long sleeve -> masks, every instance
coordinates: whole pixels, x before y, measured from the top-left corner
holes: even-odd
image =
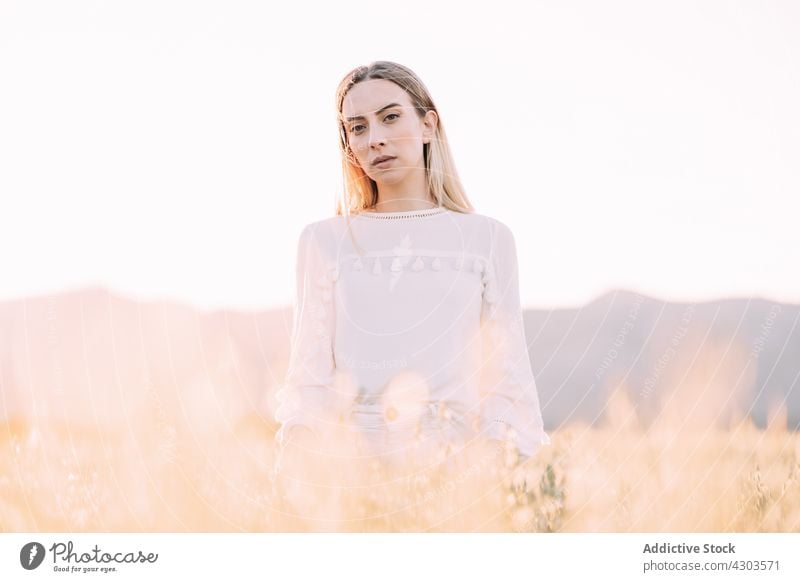
[[[496,221],[489,261],[483,269],[483,305],[481,317],[484,356],[482,415],[484,434],[489,438],[514,442],[521,456],[530,457],[543,445],[551,444],[550,438],[544,429],[537,390],[529,357],[520,298],[517,255],[513,232],[505,225]]]
[[[299,237],[296,262],[296,284],[290,357],[284,383],[276,395],[279,404],[274,417],[281,425],[276,437],[278,444],[283,445],[290,429],[298,424],[308,428],[320,439],[333,419],[336,400],[334,383],[335,361],[333,351],[334,317],[333,285],[339,275],[335,262],[326,261],[313,223],[306,226]]]

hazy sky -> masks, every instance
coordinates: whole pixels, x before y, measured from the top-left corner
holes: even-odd
[[[97,284],[136,298],[171,298],[206,307],[267,308],[291,303],[296,239],[304,224],[332,215],[334,195],[341,190],[334,103],[335,86],[350,68],[376,60],[395,60],[416,70],[432,93],[451,142],[459,173],[476,210],[509,224],[518,240],[523,305],[530,307],[579,305],[610,289],[625,288],[672,300],[754,295],[800,303],[798,203],[800,179],[800,4],[793,2],[496,1],[474,5],[409,1],[398,3],[354,2],[301,4],[256,2],[140,1],[0,1],[0,300]]]

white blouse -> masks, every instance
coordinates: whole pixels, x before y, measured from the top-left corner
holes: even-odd
[[[299,238],[296,266],[297,277],[290,359],[285,381],[277,394],[279,405],[274,416],[281,426],[275,438],[283,446],[290,427],[303,424],[323,440],[333,427],[350,426],[379,447],[402,446],[405,439],[429,435],[464,441],[478,436],[513,442],[522,456],[529,457],[551,440],[545,431],[526,341],[519,292],[517,253],[512,231],[500,221],[483,215],[436,209],[337,216],[306,225]]]

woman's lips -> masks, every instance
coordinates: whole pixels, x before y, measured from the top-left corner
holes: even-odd
[[[380,168],[384,167],[394,161],[394,157],[388,159],[374,164],[374,167]]]

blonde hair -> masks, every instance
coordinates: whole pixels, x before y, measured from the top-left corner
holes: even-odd
[[[358,67],[347,73],[338,86],[336,93],[336,101],[343,175],[343,192],[337,197],[336,214],[348,216],[353,212],[374,207],[378,201],[378,191],[376,182],[368,177],[357,161],[348,143],[344,117],[342,112],[344,99],[350,89],[359,82],[374,79],[383,79],[393,82],[405,90],[421,119],[430,109],[436,112],[438,121],[434,136],[429,143],[422,145],[429,193],[438,206],[464,213],[475,212],[469,201],[457,173],[454,162],[439,113],[426,87],[413,71],[399,64],[389,61],[375,61],[367,65]]]

